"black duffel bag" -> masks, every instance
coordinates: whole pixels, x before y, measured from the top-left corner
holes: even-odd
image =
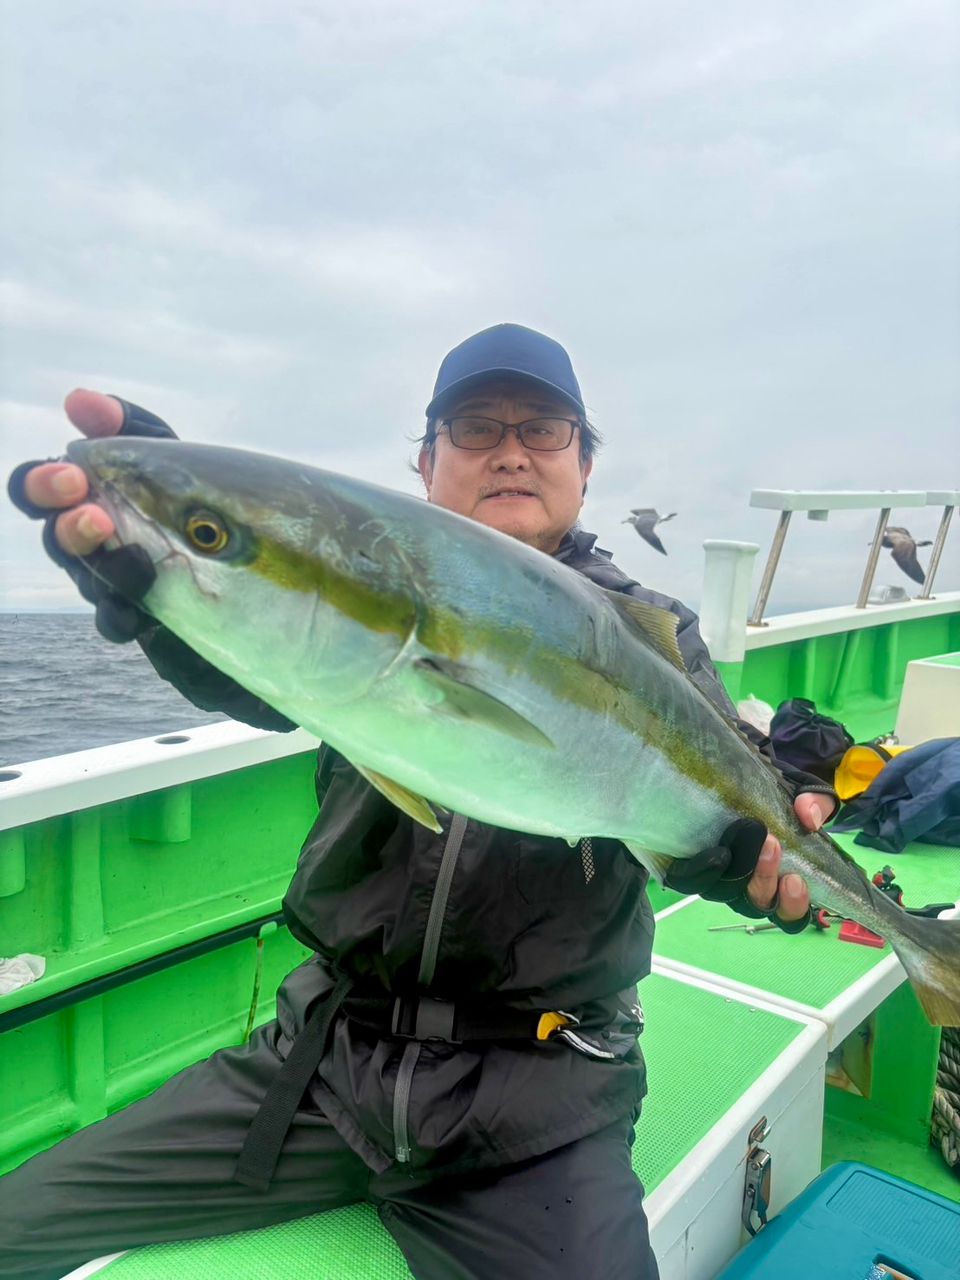
[[[854,739],[840,722],[817,712],[814,703],[808,699],[794,698],[781,703],[771,721],[770,736],[776,760],[812,774],[832,785],[836,768],[849,747],[854,746]]]

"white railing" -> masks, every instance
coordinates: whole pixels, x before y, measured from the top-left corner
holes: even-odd
[[[960,491],[799,491],[755,490],[751,493],[750,506],[779,511],[778,523],[748,626],[764,626],[763,616],[784,544],[791,517],[795,511],[804,511],[811,520],[826,521],[833,510],[878,510],[878,519],[855,607],[860,610],[866,608],[890,513],[893,508],[938,506],[944,509],[922,590],[918,599],[929,599],[953,512],[960,501]]]
[[[748,616],[753,566],[759,547],[754,543],[710,539],[704,542],[705,562],[699,626],[715,662],[741,663],[747,650],[823,634],[852,631],[920,615],[930,616],[960,612],[960,592],[943,592],[933,598],[933,585],[954,509],[960,502],[960,491],[813,492],[758,490],[751,494],[751,506],[779,511],[778,525],[752,613]],[[826,520],[831,510],[879,510],[879,518],[856,604],[762,619],[783,546],[790,518],[794,511],[805,511],[809,519]],[[896,507],[934,507],[943,508],[922,590],[915,598],[872,603],[869,612],[866,607],[889,514]]]

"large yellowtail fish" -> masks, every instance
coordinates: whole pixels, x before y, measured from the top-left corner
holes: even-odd
[[[896,950],[931,1022],[960,1025],[960,921],[912,917],[872,886],[857,865],[827,835],[802,828],[782,778],[687,675],[679,652],[674,615],[597,586],[549,556],[477,523],[415,498],[301,464],[237,450],[142,438],[72,443],[67,454],[87,472],[94,494],[116,520],[118,544],[141,544],[155,563],[157,577],[144,606],[203,657],[292,720],[327,740],[406,813],[436,829],[434,804],[496,826],[575,841],[584,836],[617,838],[655,874],[715,843],[732,819],[749,816],[762,822],[784,846],[783,869],[803,875],[817,902],[885,936]]]

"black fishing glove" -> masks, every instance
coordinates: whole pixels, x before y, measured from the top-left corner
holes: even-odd
[[[810,913],[796,921],[785,922],[776,913],[776,902],[767,911],[756,907],[747,896],[747,886],[755,871],[767,833],[762,823],[751,819],[738,819],[725,830],[718,845],[678,862],[664,880],[666,887],[688,895],[696,894],[708,900],[726,903],[739,914],[752,918],[767,918],[784,932],[792,934],[802,931],[809,923]]]
[[[8,492],[12,502],[30,518],[44,520],[43,545],[51,559],[69,574],[83,597],[95,606],[97,630],[109,641],[123,643],[137,638],[150,628],[156,626],[156,621],[138,605],[155,581],[155,570],[147,553],[139,546],[125,546],[113,551],[100,549],[83,559],[66,554],[55,538],[55,523],[61,512],[39,507],[26,498],[25,481],[27,472],[41,463],[36,460],[20,464],[12,473],[8,482]],[[124,418],[119,435],[175,439],[176,435],[167,423],[151,412],[117,397],[112,397],[122,406]]]

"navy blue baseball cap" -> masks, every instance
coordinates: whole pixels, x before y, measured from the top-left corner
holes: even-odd
[[[520,325],[503,323],[474,334],[449,352],[441,363],[432,398],[426,410],[427,418],[435,418],[457,398],[476,385],[496,377],[518,377],[538,385],[563,398],[582,414],[586,413],[580,388],[567,353],[559,343],[543,334]]]

